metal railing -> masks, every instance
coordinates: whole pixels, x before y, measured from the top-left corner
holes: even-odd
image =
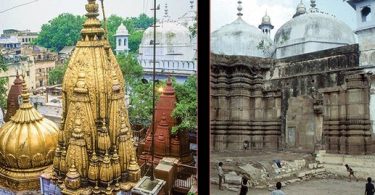
[[[136,143],[138,143],[144,139],[146,135],[147,130],[148,129],[144,128],[140,130],[134,130],[133,133],[133,138]]]
[[[196,175],[197,173],[197,168],[195,167],[183,164],[178,164],[176,170],[176,178],[173,186],[174,190],[180,191],[189,191],[193,184],[194,184]]]

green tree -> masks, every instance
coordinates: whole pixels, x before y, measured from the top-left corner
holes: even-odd
[[[51,85],[62,84],[64,75],[68,65],[68,62],[65,63],[61,65],[58,65],[50,71],[49,70],[48,77],[48,81],[49,85]]]
[[[180,131],[195,131],[197,127],[197,80],[196,75],[193,75],[188,77],[188,78],[183,84],[179,84],[174,82],[175,91],[176,91],[177,102],[176,107],[173,111],[172,115],[177,121],[177,125],[171,129],[173,134],[174,134]]]
[[[50,49],[54,51],[60,51],[63,47],[72,45],[76,44],[80,37],[80,32],[82,28],[82,25],[86,17],[81,16],[77,16],[68,13],[64,13],[51,20],[47,24],[43,24],[39,35],[35,42],[36,44]]]
[[[5,107],[6,109],[7,101],[7,88],[8,78],[0,78],[0,107],[1,107],[3,111]],[[0,54],[0,71],[7,71],[7,66],[6,66],[4,57]]]
[[[195,21],[197,21],[195,17],[195,20],[192,26],[189,26],[189,30],[193,38],[194,37],[197,35],[197,22]]]
[[[120,54],[116,56],[116,57],[125,80],[125,89],[130,101],[128,110],[130,123],[132,124],[133,128],[138,129],[146,127],[150,122],[150,116],[152,106],[150,92],[152,92],[152,85],[149,83],[142,83],[143,73],[143,69],[133,54]]]
[[[118,62],[126,83],[127,91],[129,91],[132,86],[138,82],[140,82],[143,77],[143,69],[142,67],[137,60],[134,54],[125,54],[121,53],[116,56]]]
[[[139,29],[143,29],[144,30],[151,26],[153,23],[153,18],[151,17],[149,17],[145,14],[144,13],[140,14],[137,18],[134,18],[135,28]]]
[[[138,53],[139,46],[141,43],[144,31],[142,30],[137,30],[139,31],[134,31],[131,35],[130,33],[129,40],[129,44],[128,42],[130,52],[134,53]]]

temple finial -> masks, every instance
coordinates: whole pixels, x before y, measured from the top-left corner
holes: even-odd
[[[29,94],[25,78],[24,73],[22,76],[23,83],[22,84],[22,94],[21,92],[22,102],[25,103],[29,103]]]
[[[316,0],[311,0],[311,5],[310,3],[311,9],[310,7],[310,12],[317,12],[318,10],[316,7]]]
[[[242,9],[242,4],[241,6],[242,2],[243,1],[239,0],[238,3],[238,8],[237,6],[238,13],[236,14],[240,17],[244,15],[241,13]]]
[[[168,6],[166,2],[165,5],[165,10],[164,8],[165,13],[164,17],[167,18],[168,18]]]
[[[190,0],[190,8],[193,9],[194,5],[194,1],[192,0]]]

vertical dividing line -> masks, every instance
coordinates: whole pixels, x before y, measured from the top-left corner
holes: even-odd
[[[153,32],[154,30],[153,37],[153,59],[153,83],[152,102],[153,106],[152,121],[152,138],[151,153],[152,157],[151,172],[151,179],[153,182],[154,178],[154,142],[155,124],[155,73],[156,55],[156,0],[154,0],[154,10],[153,8],[154,14],[154,21]]]

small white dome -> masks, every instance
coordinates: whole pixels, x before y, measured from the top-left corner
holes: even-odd
[[[231,23],[223,26],[219,29],[215,31],[211,34],[211,52],[216,54],[233,55],[237,55],[259,57],[271,57],[274,50],[273,42],[268,36],[264,34],[257,28],[247,23],[239,16],[238,19]]]
[[[127,28],[121,23],[116,32],[115,36],[125,36],[129,35],[128,32]]]
[[[162,21],[162,22],[155,24],[157,25],[156,32],[156,41],[157,45],[190,45],[191,43],[190,31],[184,26],[175,22],[171,21]],[[154,36],[153,31],[154,33],[154,29],[153,27],[149,27],[144,32],[142,40],[141,45],[152,45],[153,43]]]
[[[271,24],[271,20],[270,15],[269,17],[266,13],[266,15],[262,17],[262,24]]]

